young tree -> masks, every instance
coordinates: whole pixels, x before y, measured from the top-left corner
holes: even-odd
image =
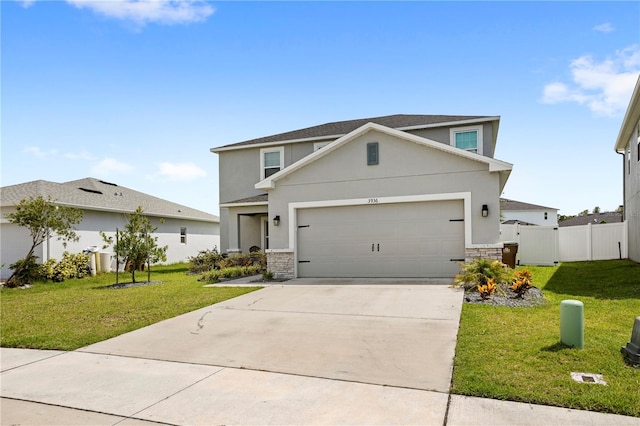
[[[62,240],[65,247],[67,241],[79,241],[73,226],[81,222],[83,215],[82,210],[56,204],[49,197],[45,200],[42,196],[20,200],[15,212],[7,214],[7,218],[10,222],[28,229],[33,243],[23,261],[18,263],[12,274],[6,283],[8,287],[16,287],[22,284],[20,278],[23,271],[33,260],[35,248],[55,233],[58,240]]]
[[[118,257],[124,259],[126,268],[132,273],[132,282],[136,283],[135,272],[144,268],[144,264],[147,263],[150,272],[150,264],[166,260],[166,252],[169,246],[159,247],[157,243],[157,237],[152,237],[152,235],[157,229],[143,213],[143,209],[140,205],[132,214],[127,214],[128,222],[125,226],[125,230],[118,233],[118,239],[112,248]],[[113,237],[108,237],[101,231],[104,242],[110,245],[113,244]]]

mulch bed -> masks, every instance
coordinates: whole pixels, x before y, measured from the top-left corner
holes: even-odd
[[[516,297],[516,293],[511,290],[507,287],[502,287],[502,291],[498,290],[491,296],[487,299],[483,300],[477,291],[469,292],[465,293],[464,303],[481,304],[495,306],[518,307],[532,307],[546,304],[542,291],[536,287],[530,288],[525,294],[523,298]]]
[[[130,282],[114,284],[104,287],[106,289],[121,289],[139,287],[143,286],[154,285],[163,283],[163,281],[145,281],[141,282],[134,282],[136,283]]]

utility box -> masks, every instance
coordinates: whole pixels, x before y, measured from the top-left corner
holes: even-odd
[[[510,242],[504,242],[502,252],[502,262],[510,267],[510,268],[515,269],[516,263],[516,257],[518,250],[518,243],[512,241]]]
[[[560,335],[561,343],[565,345],[575,347],[580,349],[584,348],[584,308],[583,303],[577,300],[563,300],[560,305]]]
[[[626,346],[621,348],[621,352],[622,352],[626,360],[631,364],[635,366],[640,366],[640,316],[635,318],[630,342],[628,342]]]

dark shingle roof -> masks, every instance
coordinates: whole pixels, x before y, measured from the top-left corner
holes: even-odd
[[[576,216],[565,220],[559,221],[559,227],[575,226],[586,225],[590,223],[592,224],[615,223],[622,222],[622,214],[618,212],[602,212],[604,213],[590,214],[582,216]]]
[[[512,211],[535,210],[546,209],[557,210],[555,208],[537,205],[518,201],[502,198],[501,197],[500,204],[501,210],[506,211]]]
[[[385,116],[366,118],[328,123],[297,130],[226,145],[213,149],[227,148],[287,141],[312,138],[319,138],[333,136],[342,136],[370,122],[371,122],[395,129],[434,125],[441,123],[446,123],[491,118],[487,116],[463,116],[441,115],[417,115],[397,114]]]
[[[0,188],[0,206],[15,206],[23,199],[41,196],[45,198],[50,197],[55,203],[81,208],[129,213],[133,212],[140,205],[146,214],[152,216],[190,219],[211,222],[219,222],[219,218],[214,215],[182,205],[171,202],[115,184],[92,178],[86,178],[64,183],[58,183],[42,180],[38,180]]]
[[[240,199],[228,202],[222,204],[240,204],[247,203],[268,202],[268,194],[261,194],[259,195],[253,196]]]

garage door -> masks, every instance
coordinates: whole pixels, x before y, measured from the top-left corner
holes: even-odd
[[[298,276],[303,277],[451,277],[460,271],[458,262],[464,258],[464,241],[463,202],[459,200],[430,202],[385,204],[299,209],[297,219],[297,248]]]

